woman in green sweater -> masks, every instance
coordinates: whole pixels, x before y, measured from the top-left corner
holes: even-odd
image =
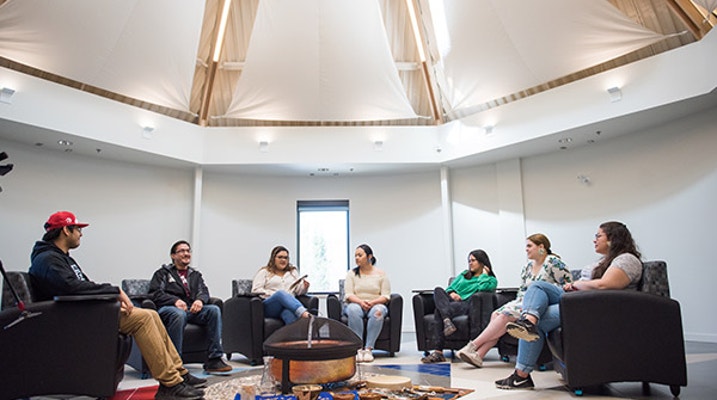
[[[428,355],[420,359],[424,363],[434,363],[446,361],[442,351],[445,343],[445,338],[455,333],[456,329],[452,321],[453,317],[466,314],[469,310],[471,296],[477,291],[493,292],[497,286],[497,281],[487,254],[484,250],[472,250],[468,257],[469,268],[456,277],[446,289],[439,287],[434,288],[434,295],[435,309],[434,314],[436,323],[435,340],[435,349]]]

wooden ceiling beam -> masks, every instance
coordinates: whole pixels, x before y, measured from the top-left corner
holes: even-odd
[[[435,83],[430,72],[432,67],[429,63],[429,58],[425,55],[427,50],[426,41],[424,36],[425,34],[419,25],[421,19],[418,14],[420,10],[417,0],[406,0],[410,20],[412,21],[412,28],[414,32],[417,49],[419,53],[420,63],[422,76],[425,84],[432,115],[435,124],[439,125],[444,123],[443,114],[441,104],[438,100],[434,84]]]
[[[709,14],[706,16],[698,9],[696,5],[689,0],[667,0],[667,4],[677,17],[683,21],[696,40],[700,40],[710,31],[713,26]]]
[[[207,126],[209,114],[209,110],[213,94],[216,75],[219,64],[223,41],[226,30],[225,30],[231,6],[232,0],[223,0],[222,5],[218,10],[211,43],[211,49],[208,56],[206,78],[203,89],[201,102],[199,110],[198,123],[201,126]]]

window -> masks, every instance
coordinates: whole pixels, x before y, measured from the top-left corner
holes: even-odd
[[[308,274],[308,279],[311,283],[310,291],[314,293],[319,292],[333,292],[338,291],[338,281],[345,278],[349,265],[349,200],[330,200],[328,201],[297,201],[298,252],[298,264],[302,274]]]

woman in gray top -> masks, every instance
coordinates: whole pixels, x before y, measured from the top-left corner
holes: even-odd
[[[506,327],[507,332],[520,340],[515,372],[509,377],[495,382],[497,387],[503,389],[530,389],[534,387],[530,374],[534,368],[542,348],[546,334],[560,325],[559,301],[561,297],[566,291],[585,290],[618,289],[635,290],[642,276],[642,267],[641,256],[629,230],[623,223],[612,221],[601,224],[594,238],[595,252],[604,256],[598,262],[584,269],[581,273],[581,280],[566,284],[561,288],[541,282],[536,282],[528,288],[524,297],[522,316],[518,321],[508,323]]]

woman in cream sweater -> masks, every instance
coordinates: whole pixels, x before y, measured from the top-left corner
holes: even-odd
[[[391,289],[389,280],[384,271],[375,267],[376,259],[371,248],[367,244],[362,244],[355,250],[355,261],[357,266],[353,269],[348,271],[344,287],[345,295],[344,299],[345,305],[343,312],[348,318],[348,327],[360,337],[364,338],[364,317],[369,317],[366,326],[366,338],[364,348],[358,351],[357,362],[372,362],[374,359],[372,351],[383,325],[383,321],[388,314],[388,309],[386,305],[390,299]]]

